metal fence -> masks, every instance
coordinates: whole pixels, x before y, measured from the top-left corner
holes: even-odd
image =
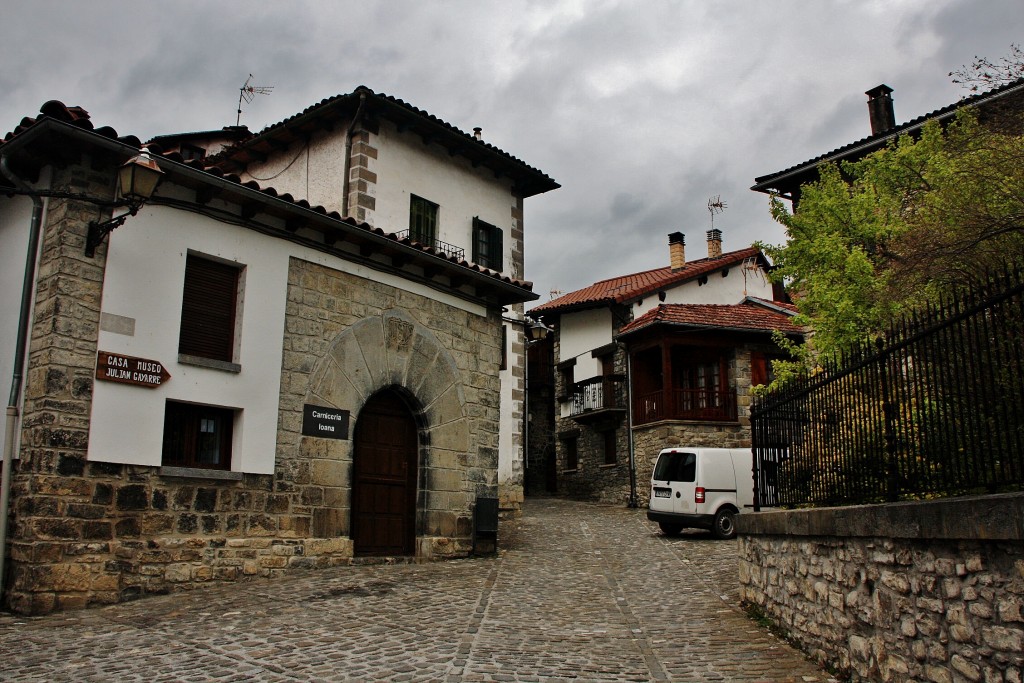
[[[801,378],[753,403],[751,415],[758,506],[844,505],[1024,489],[1024,281],[1020,270],[997,275],[901,321],[884,339],[851,350],[838,362]]]

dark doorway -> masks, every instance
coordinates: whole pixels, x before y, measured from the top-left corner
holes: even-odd
[[[398,394],[389,389],[373,395],[361,411],[354,429],[354,468],[352,502],[352,537],[355,554],[361,556],[407,556],[415,553],[415,519],[417,488],[418,441],[416,424],[410,409]]]

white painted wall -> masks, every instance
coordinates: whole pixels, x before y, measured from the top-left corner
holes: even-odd
[[[496,179],[491,171],[482,167],[474,169],[464,157],[453,157],[437,144],[427,148],[419,138],[405,133],[398,133],[390,122],[383,121],[373,143],[378,149],[378,159],[370,161],[370,169],[377,173],[375,226],[390,232],[406,230],[409,224],[410,195],[414,194],[439,205],[438,239],[466,249],[466,260],[472,260],[472,217],[477,217],[503,230],[502,272],[510,274],[512,211],[515,202],[510,179]]]
[[[313,206],[320,205],[331,211],[342,213],[345,159],[345,142],[349,121],[339,121],[332,132],[318,131],[313,134],[308,144],[298,141],[292,143],[290,147],[275,154],[266,161],[250,163],[246,172],[240,175],[242,181],[255,180],[263,187],[272,187],[280,193],[291,193],[295,199],[306,199]]]
[[[7,406],[11,393],[18,328],[33,203],[29,197],[16,196],[12,198],[0,197],[0,291],[5,293],[0,299],[0,401],[3,407]],[[6,441],[6,419],[0,415],[0,451]],[[21,400],[23,404],[25,380],[23,376]],[[21,435],[16,433],[15,453]],[[45,199],[43,222],[45,223]]]
[[[639,303],[633,305],[634,319],[655,308],[660,304],[739,304],[747,295],[772,300],[772,286],[763,270],[759,267],[753,270],[747,270],[737,265],[730,268],[726,277],[722,277],[721,270],[710,273],[706,284],[700,286],[695,279],[665,290],[666,297],[664,302],[660,301],[656,292],[647,296]]]
[[[501,386],[498,478],[499,486],[509,482],[514,474],[514,462],[523,462],[522,449],[514,444],[514,435],[522,431],[522,422],[514,416],[515,403],[513,399],[513,393],[519,383],[513,374],[513,369],[521,369],[524,358],[523,354],[513,354],[513,348],[522,345],[522,326],[507,322],[502,322],[507,334],[508,348],[506,369],[499,372]]]
[[[101,330],[98,349],[160,361],[172,376],[170,380],[154,389],[97,380],[94,387],[88,456],[92,460],[149,465],[161,464],[164,405],[168,399],[237,408],[232,455],[232,470],[256,473],[273,473],[274,467],[289,256],[293,256],[439,300],[478,316],[486,316],[485,308],[408,281],[352,264],[334,256],[189,212],[150,205],[111,234],[101,311],[135,320],[133,336]],[[177,363],[177,353],[185,261],[188,250],[245,264],[239,355],[240,374]],[[164,184],[160,193],[170,195],[176,190]]]
[[[607,345],[613,341],[611,310],[602,308],[564,314],[560,317],[559,328],[559,340],[560,346],[559,357],[555,362],[560,363],[575,358],[577,362],[574,368],[574,380],[577,382],[601,375],[601,362],[590,354],[593,350]]]

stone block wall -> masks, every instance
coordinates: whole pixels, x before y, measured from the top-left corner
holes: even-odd
[[[1024,672],[1024,493],[970,498],[829,509],[767,512],[741,515],[738,519],[741,594],[744,600],[761,609],[817,660],[849,674],[853,680],[873,681],[955,683],[965,681],[1020,682]]]

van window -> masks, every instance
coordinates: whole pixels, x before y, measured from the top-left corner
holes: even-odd
[[[696,470],[696,455],[692,453],[682,453],[674,452],[661,454],[657,462],[653,479],[661,481],[695,482]]]

